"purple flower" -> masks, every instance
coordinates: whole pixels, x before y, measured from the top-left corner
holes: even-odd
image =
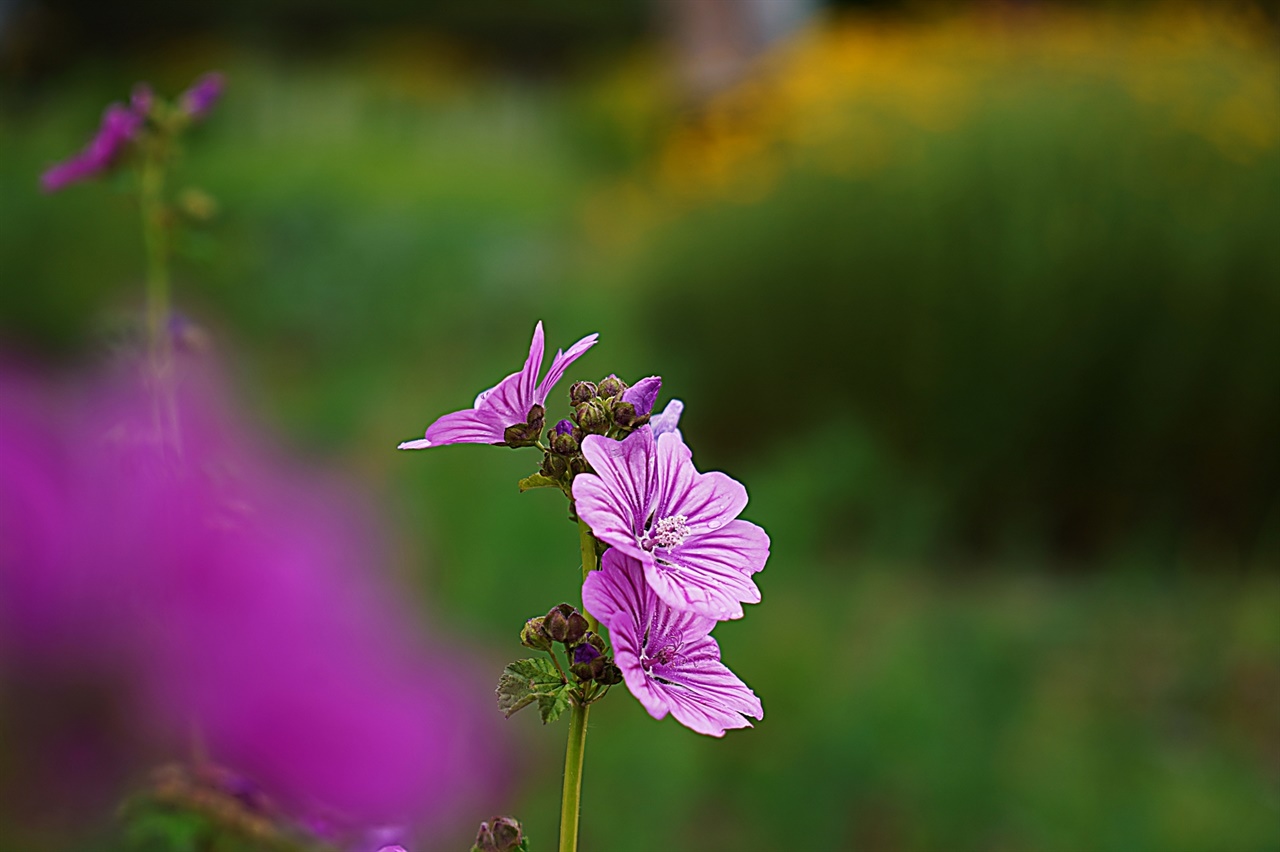
[[[679,440],[684,441],[678,427],[679,420],[684,408],[683,402],[676,399],[670,400],[661,413],[652,415],[649,423],[655,438],[665,434],[672,434]]]
[[[220,98],[225,87],[225,76],[219,72],[209,72],[197,79],[190,88],[179,96],[179,108],[193,119],[199,120],[205,117]]]
[[[721,662],[718,644],[708,635],[717,622],[693,613],[678,611],[662,601],[645,581],[646,571],[639,561],[614,548],[604,553],[601,570],[590,573],[583,586],[583,604],[608,627],[616,662],[630,691],[655,719],[663,719],[669,712],[681,723],[699,733],[720,737],[728,729],[752,726],[746,718],[763,719],[762,704],[750,688]]]
[[[210,758],[256,779],[281,802],[314,815],[333,814],[336,827],[414,820],[416,827],[442,826],[499,786],[500,733],[485,712],[491,690],[454,651],[445,655],[380,564],[384,553],[373,509],[350,486],[285,463],[232,414],[216,381],[187,358],[176,358],[171,419],[157,420],[154,388],[134,372],[69,392],[0,368],[0,693],[30,681],[51,684],[49,695],[101,694],[104,710],[92,722],[61,710],[64,702],[32,694],[28,725],[14,732],[47,731],[53,742],[27,753],[46,763],[64,737],[102,729],[102,752],[60,772],[55,786],[36,799],[66,805],[62,784],[138,773],[120,743],[137,744],[138,760],[186,752],[194,726]],[[0,787],[33,772],[31,764],[16,759],[0,770]],[[162,437],[172,429],[181,434],[180,446]],[[372,849],[399,839],[383,836]]]
[[[98,131],[85,148],[75,156],[46,170],[41,177],[41,186],[44,192],[55,192],[73,183],[94,177],[104,172],[116,163],[128,144],[136,135],[142,126],[145,114],[114,102],[106,108]]]
[[[633,405],[638,416],[643,416],[652,412],[661,384],[661,377],[652,376],[640,380],[625,391],[622,396],[622,401]]]
[[[568,367],[594,345],[599,335],[591,334],[581,339],[566,352],[558,350],[541,384],[538,379],[544,355],[544,333],[540,320],[535,327],[528,357],[522,370],[508,376],[494,387],[478,395],[472,408],[443,415],[427,428],[424,438],[400,443],[398,449],[418,449],[456,443],[478,443],[503,444],[506,427],[526,423],[531,407],[544,404],[549,393]]]
[[[642,428],[619,442],[600,436],[587,436],[581,450],[597,474],[576,476],[572,488],[578,515],[588,524],[596,538],[639,560],[651,588],[668,606],[719,620],[741,618],[743,602],[758,603],[761,594],[750,576],[763,568],[769,552],[769,537],[760,526],[736,519],[748,500],[744,486],[721,472],[699,473],[693,465],[689,448],[674,434],[653,435],[652,430]]]

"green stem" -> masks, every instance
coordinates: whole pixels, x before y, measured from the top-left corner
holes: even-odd
[[[559,852],[576,852],[582,781],[582,774],[589,707],[584,702],[574,704],[571,710],[563,786],[559,846]],[[588,526],[579,519],[580,540],[583,580],[596,566],[595,540]],[[582,611],[593,632],[598,630],[598,623],[584,607]]]
[[[152,356],[158,368],[166,361],[168,337],[165,326],[170,310],[168,252],[163,196],[164,188],[164,173],[163,152],[157,142],[153,142],[145,152],[140,181],[140,200],[147,264],[146,287],[146,312],[149,343]]]

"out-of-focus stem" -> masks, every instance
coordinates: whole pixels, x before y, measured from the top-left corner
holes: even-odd
[[[166,324],[170,309],[168,251],[163,195],[165,179],[162,144],[156,141],[146,146],[140,181],[140,204],[147,265],[146,284],[146,310],[148,342],[154,365],[158,368],[167,359],[168,339]]]

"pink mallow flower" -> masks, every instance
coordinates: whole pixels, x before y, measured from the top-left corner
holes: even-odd
[[[105,699],[73,720],[120,727],[106,741],[133,743],[133,762],[103,751],[100,777],[188,755],[193,736],[210,760],[253,778],[299,814],[318,814],[341,827],[394,822],[437,831],[484,802],[500,787],[501,734],[488,711],[492,687],[448,640],[432,633],[385,568],[388,549],[374,520],[377,512],[344,483],[286,462],[231,413],[217,381],[184,358],[178,361],[171,403],[135,372],[93,382],[71,394],[37,380],[0,371],[0,693],[9,678],[37,677],[72,695],[88,683]],[[62,778],[86,779],[86,758],[61,763],[52,747],[38,754]],[[40,709],[31,697],[31,721],[53,733],[59,704]],[[35,772],[14,762],[6,771]]]
[[[83,150],[71,158],[48,168],[42,175],[40,181],[43,192],[54,192],[60,190],[73,183],[89,179],[105,172],[117,162],[142,127],[145,119],[145,113],[134,106],[127,107],[114,102],[106,108],[98,131]]]
[[[544,339],[543,324],[539,321],[535,328],[528,357],[522,370],[508,376],[494,387],[479,394],[472,408],[444,415],[427,427],[424,438],[400,443],[398,449],[419,449],[457,443],[482,443],[502,445],[505,441],[505,432],[508,427],[525,424],[534,405],[544,406],[549,393],[562,377],[566,369],[595,344],[598,334],[590,334],[572,345],[567,352],[558,350],[541,384],[538,379],[544,357]]]
[[[736,518],[748,502],[745,487],[722,472],[699,473],[692,463],[691,452],[675,433],[653,434],[653,430],[641,428],[620,442],[596,434],[583,439],[582,452],[596,473],[575,476],[572,487],[577,512],[597,539],[640,561],[648,584],[668,606],[717,620],[742,618],[742,604],[759,602],[761,593],[750,576],[763,569],[769,553],[770,538],[760,526]]]
[[[225,88],[225,76],[217,71],[204,74],[193,83],[191,87],[180,95],[178,100],[179,108],[193,119],[198,120],[203,119],[209,113],[220,98]]]
[[[697,732],[719,737],[728,729],[752,727],[747,718],[763,719],[762,703],[751,689],[721,662],[718,643],[708,635],[717,623],[713,619],[673,609],[657,596],[646,582],[644,566],[637,560],[615,548],[604,552],[601,569],[588,575],[582,590],[584,606],[608,627],[615,660],[630,691],[656,720],[672,714],[679,722]]]

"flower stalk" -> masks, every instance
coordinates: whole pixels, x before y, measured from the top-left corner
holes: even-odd
[[[585,702],[575,702],[570,713],[569,726],[562,794],[559,852],[576,852],[586,735],[589,707]],[[580,546],[582,558],[582,574],[584,580],[596,567],[596,541],[588,526],[579,519]],[[583,612],[593,633],[598,631],[598,621],[583,608]]]

